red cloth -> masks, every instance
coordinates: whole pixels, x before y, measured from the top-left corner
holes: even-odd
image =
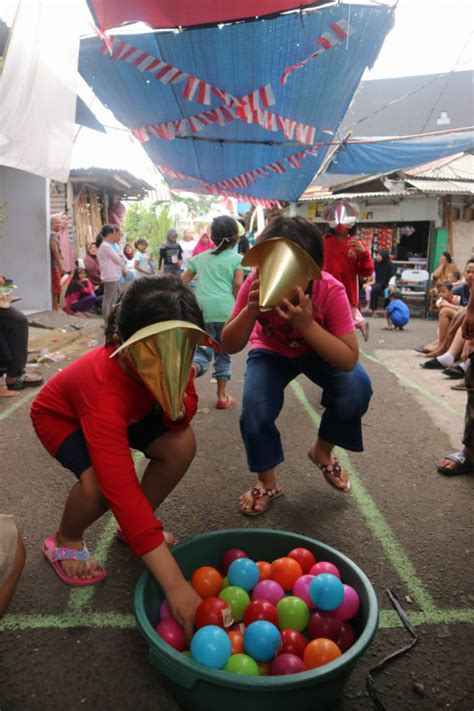
[[[340,239],[334,235],[329,234],[324,237],[324,258],[323,269],[331,274],[344,285],[351,306],[358,307],[359,303],[359,291],[358,276],[365,277],[370,277],[374,271],[374,264],[367,245],[361,239],[360,241],[364,248],[364,252],[358,253],[349,246],[349,238]]]
[[[42,389],[32,405],[31,416],[37,435],[49,453],[54,457],[65,438],[78,429],[82,429],[98,483],[129,543],[132,552],[136,555],[143,555],[160,545],[163,540],[163,526],[156,518],[150,505],[140,487],[128,442],[127,430],[129,425],[142,419],[150,410],[155,401],[143,385],[121,367],[117,358],[110,358],[113,347],[100,346],[85,354],[51,379]],[[192,378],[188,384],[184,400],[187,415],[180,423],[171,422],[163,415],[163,423],[170,429],[183,429],[188,426],[197,409],[197,396]]]
[[[321,280],[314,280],[312,293],[313,313],[313,319],[332,335],[337,336],[345,335],[354,332],[354,326],[351,311],[343,285],[323,271]],[[261,348],[274,351],[286,357],[297,357],[309,352],[311,348],[298,330],[293,328],[277,314],[276,310],[260,313],[250,337],[250,350]],[[239,291],[233,311],[233,315],[237,315],[244,309],[248,302],[248,294],[255,275],[254,271],[246,280]]]
[[[72,307],[81,297],[93,295],[94,293],[91,282],[87,278],[86,282],[82,282],[78,288],[71,293],[65,295],[65,303],[68,308],[72,308]]]
[[[51,291],[53,295],[60,295],[62,290],[61,279],[61,271],[56,267],[51,267]]]

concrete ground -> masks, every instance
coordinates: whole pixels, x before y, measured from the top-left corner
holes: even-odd
[[[307,460],[306,449],[314,437],[314,424],[321,412],[319,390],[303,378],[287,388],[285,407],[279,421],[287,457],[279,472],[287,495],[272,504],[266,516],[249,519],[238,514],[237,498],[253,481],[247,472],[238,427],[239,408],[215,411],[215,388],[208,375],[199,381],[200,409],[193,423],[198,442],[198,454],[186,478],[164,504],[160,516],[180,539],[206,531],[235,527],[260,527],[287,530],[305,534],[336,547],[360,565],[374,585],[381,607],[380,627],[372,647],[359,662],[343,694],[338,711],[361,711],[376,708],[366,694],[365,677],[375,663],[411,640],[385,595],[388,587],[396,593],[415,626],[420,641],[411,652],[398,659],[375,679],[382,701],[390,711],[450,709],[460,711],[474,709],[472,654],[474,647],[472,502],[474,477],[445,478],[436,473],[436,460],[460,445],[465,393],[452,391],[440,372],[424,372],[412,348],[434,337],[435,322],[413,320],[406,332],[382,332],[383,320],[372,319],[370,343],[362,345],[361,361],[373,378],[374,396],[364,422],[365,452],[344,459],[352,474],[353,492],[346,497],[332,490]],[[103,709],[178,711],[169,684],[147,660],[147,647],[132,618],[132,596],[142,565],[114,540],[114,522],[109,515],[95,525],[88,535],[88,542],[108,568],[108,580],[96,589],[70,590],[54,576],[41,555],[41,540],[56,529],[72,477],[48,456],[34,436],[28,414],[32,390],[15,401],[0,400],[1,511],[14,513],[27,547],[27,564],[8,615],[0,623],[0,711]],[[65,350],[66,360],[41,366],[47,378],[87,348],[91,338],[101,340],[100,321],[87,322],[79,339],[51,350]],[[245,357],[235,357],[232,393],[241,398]]]

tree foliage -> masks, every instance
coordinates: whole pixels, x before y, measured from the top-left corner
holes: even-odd
[[[149,243],[152,252],[156,252],[159,246],[164,240],[167,232],[171,225],[171,220],[166,210],[161,210],[158,217],[154,207],[147,208],[139,203],[135,203],[128,207],[125,218],[124,227],[124,231],[127,241],[132,242],[141,237],[146,239]]]

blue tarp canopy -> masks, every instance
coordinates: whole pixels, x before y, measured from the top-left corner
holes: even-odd
[[[153,136],[142,144],[157,167],[185,177],[165,177],[170,187],[199,192],[219,192],[214,184],[279,162],[284,171],[269,169],[267,175],[255,177],[243,186],[219,191],[224,193],[270,200],[295,200],[299,198],[327,155],[328,146],[321,146],[316,155],[296,156],[317,143],[331,140],[332,135],[319,130],[336,131],[352,99],[364,70],[372,65],[393,22],[392,10],[385,6],[337,5],[306,13],[297,13],[216,28],[193,29],[178,33],[168,32],[122,35],[114,40],[114,54],[102,53],[103,41],[95,38],[81,42],[79,70],[96,95],[128,129],[135,129],[188,118],[226,104],[212,91],[208,105],[182,97],[187,81],[166,84],[156,78],[154,71],[144,71],[144,62],[139,69],[127,57],[117,58],[116,49],[119,39],[136,49],[130,52],[139,61],[141,56],[158,58],[184,73],[236,97],[243,97],[257,89],[270,85],[276,102],[266,108],[268,112],[316,128],[313,139],[306,145],[283,133],[281,129],[275,131],[236,118],[222,125],[211,123],[195,134],[170,139]],[[349,36],[324,47],[324,37],[334,40],[334,22],[352,28]],[[304,60],[319,49],[319,55],[293,71],[282,86],[281,78],[286,68]],[[296,155],[293,166],[287,159]]]
[[[353,139],[348,143],[342,145],[328,168],[327,173],[355,175],[385,173],[400,169],[409,168],[474,148],[474,130],[468,130],[441,135],[435,135],[402,140],[392,140],[385,138],[378,142],[370,142],[371,139]]]

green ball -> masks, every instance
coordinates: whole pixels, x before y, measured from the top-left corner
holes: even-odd
[[[231,608],[232,615],[235,622],[241,622],[243,619],[244,612],[247,606],[250,602],[250,597],[244,589],[236,586],[230,586],[221,591],[219,598],[223,599]]]
[[[222,585],[222,589],[228,588],[230,585],[228,577],[227,576],[223,578]]]
[[[254,659],[245,654],[232,654],[224,667],[223,666],[223,671],[236,674],[245,675],[260,676],[260,671],[258,665]]]
[[[294,596],[289,596],[281,599],[277,604],[277,609],[279,621],[279,626],[280,630],[289,629],[293,629],[302,632],[308,624],[310,615],[309,608],[303,600]]]

